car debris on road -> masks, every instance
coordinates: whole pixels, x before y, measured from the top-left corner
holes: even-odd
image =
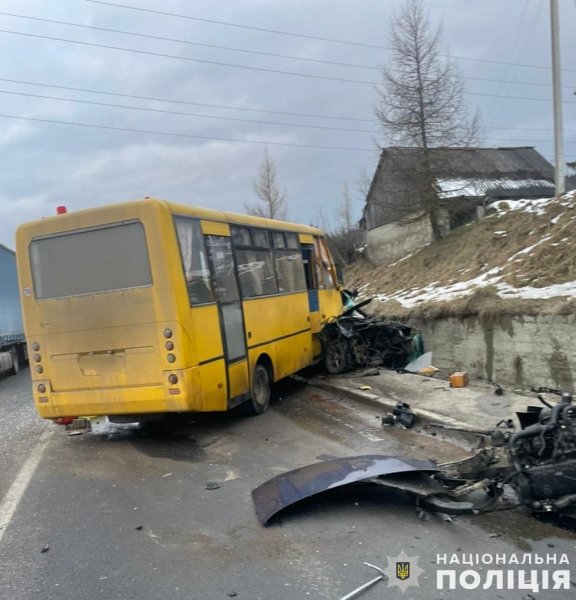
[[[481,437],[481,447],[473,454],[465,459],[439,465],[434,462],[399,456],[369,455],[332,459],[302,467],[277,476],[258,487],[252,493],[258,518],[263,525],[278,512],[299,501],[322,492],[353,483],[370,483],[406,492],[414,497],[419,507],[433,510],[448,516],[460,513],[476,514],[525,506],[535,513],[552,513],[575,516],[576,502],[576,407],[572,402],[572,395],[547,388],[540,388],[537,395],[544,407],[528,406],[526,412],[518,413],[520,428],[510,419],[502,419],[492,431],[474,431]],[[467,500],[471,493],[484,491],[489,499],[479,505]],[[504,499],[504,489],[507,484],[512,488],[518,501],[514,504]],[[552,404],[542,397],[542,393],[560,394],[560,402]],[[409,405],[401,405],[397,412],[400,418],[410,417]]]

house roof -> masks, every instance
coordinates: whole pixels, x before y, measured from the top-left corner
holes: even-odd
[[[438,164],[439,175],[446,177],[499,179],[503,177],[514,179],[543,179],[554,181],[554,170],[552,165],[532,147],[486,148],[473,147],[475,148],[434,148],[430,150],[431,155]],[[421,162],[423,154],[421,148],[391,147],[382,150],[381,161],[392,161],[397,169],[416,167]]]

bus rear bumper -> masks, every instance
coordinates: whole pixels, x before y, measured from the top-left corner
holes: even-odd
[[[47,419],[58,419],[66,417],[124,415],[142,415],[175,412],[196,412],[204,410],[202,396],[197,387],[191,384],[191,369],[178,371],[178,385],[157,385],[113,388],[83,389],[60,391],[49,390],[42,394],[35,394],[35,405],[40,416]]]

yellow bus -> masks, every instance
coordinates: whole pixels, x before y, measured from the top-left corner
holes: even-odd
[[[42,417],[66,424],[81,416],[107,416],[113,421],[143,420],[159,413],[198,411],[224,411],[242,404],[253,414],[263,413],[269,405],[271,384],[317,361],[322,355],[320,333],[324,324],[342,311],[342,302],[334,264],[321,231],[313,227],[148,199],[57,215],[20,226],[16,235],[20,290],[36,408]]]

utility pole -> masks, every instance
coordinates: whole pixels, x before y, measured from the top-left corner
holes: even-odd
[[[560,57],[559,38],[558,7],[557,0],[550,0],[551,43],[553,91],[554,129],[555,147],[555,190],[556,196],[563,194],[565,189],[563,138],[563,125],[562,108],[561,85]]]

